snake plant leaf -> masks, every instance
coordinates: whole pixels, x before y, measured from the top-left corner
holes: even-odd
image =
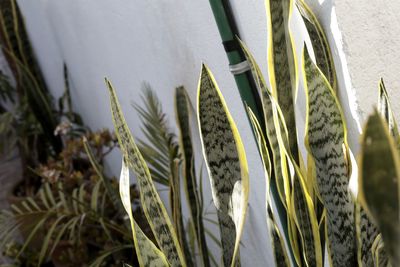
[[[240,266],[239,251],[240,238],[243,230],[247,210],[249,186],[247,161],[243,144],[236,126],[230,114],[224,99],[209,69],[204,64],[202,67],[198,91],[198,119],[203,152],[210,178],[213,200],[216,207],[220,226],[224,266]]]
[[[270,178],[275,180],[278,193],[282,203],[286,209],[290,200],[289,201],[290,189],[290,179],[288,171],[286,158],[282,156],[281,148],[279,146],[277,128],[275,124],[276,112],[276,108],[277,104],[270,91],[267,87],[266,83],[258,65],[250,52],[244,43],[239,40],[240,43],[245,56],[250,65],[250,69],[256,83],[257,88],[261,96],[261,100],[263,108],[266,125],[266,136],[272,151],[272,162],[274,170],[274,177]]]
[[[315,55],[317,65],[323,73],[328,80],[334,91],[336,92],[337,88],[337,81],[335,68],[333,59],[329,44],[325,33],[319,21],[311,9],[308,5],[304,0],[296,0],[296,5],[302,17],[309,35]]]
[[[179,243],[183,250],[187,266],[190,267],[194,266],[193,259],[190,251],[188,242],[186,237],[186,233],[183,221],[182,205],[181,190],[181,184],[180,179],[181,181],[180,170],[180,163],[179,159],[175,159],[172,163],[171,169],[170,186],[170,201],[172,212],[172,217],[174,225],[174,229],[176,230]]]
[[[387,253],[393,266],[400,266],[400,255],[399,251],[400,243],[400,175],[399,156],[394,141],[389,132],[385,123],[376,110],[368,119],[362,140],[362,147],[359,176],[359,195],[362,205],[371,216],[379,228],[385,247]]]
[[[291,199],[290,212],[295,219],[296,225],[299,231],[302,245],[303,259],[306,263],[307,266],[323,266],[323,260],[322,249],[320,241],[320,236],[317,217],[315,213],[315,210],[312,198],[308,192],[305,184],[305,180],[301,173],[299,168],[292,159],[292,163],[295,167],[295,173],[293,176],[293,189]]]
[[[288,131],[290,150],[297,163],[299,160],[299,154],[297,142],[297,132],[296,128],[293,92],[297,93],[297,86],[298,82],[294,44],[289,26],[289,21],[292,15],[293,7],[293,0],[265,0],[267,17],[267,30],[269,35],[268,42],[268,67],[270,82],[272,88],[272,92],[283,112]]]
[[[129,168],[133,169],[138,182],[140,193],[140,197],[144,212],[160,248],[165,255],[168,261],[171,266],[186,266],[181,248],[175,231],[168,216],[167,212],[157,192],[148,168],[139,150],[127,125],[114,89],[109,81],[105,79],[110,93],[110,97],[111,111],[114,125],[123,156]]]
[[[356,202],[356,220],[357,242],[357,252],[358,262],[360,266],[370,267],[374,266],[374,262],[372,250],[373,244],[375,240],[379,233],[379,232],[376,226],[371,220],[368,216],[364,209]]]
[[[242,48],[249,64],[257,85],[262,97],[262,101],[267,130],[267,136],[269,140],[273,155],[275,171],[277,181],[278,193],[280,190],[281,198],[288,210],[289,215],[288,219],[291,245],[298,247],[297,240],[297,227],[300,232],[302,243],[304,250],[304,260],[311,266],[315,266],[322,263],[322,251],[319,239],[318,224],[315,215],[313,204],[308,192],[302,185],[304,179],[299,170],[296,170],[291,180],[288,171],[287,158],[293,164],[297,166],[295,160],[290,153],[288,141],[288,133],[282,112],[266,86],[263,78],[258,66],[253,57],[244,44],[241,42]],[[301,262],[299,249],[294,248],[294,256],[297,262]]]
[[[373,266],[382,267],[391,267],[391,264],[389,263],[389,259],[387,254],[384,248],[384,246],[381,234],[378,234],[376,238],[371,249],[373,256]]]
[[[278,105],[276,106],[277,114],[276,119],[279,125],[280,131],[278,138],[283,156],[288,159],[288,162],[293,170],[293,174],[291,174],[292,189],[290,197],[289,214],[294,222],[299,232],[302,249],[302,261],[308,266],[323,266],[323,260],[318,221],[312,197],[308,189],[305,177],[300,167],[296,162],[292,154],[290,153],[287,141],[284,137],[287,136],[287,132],[283,114]],[[292,229],[292,234],[296,234],[295,229]],[[291,240],[292,244],[296,241],[295,240]],[[297,257],[296,259],[299,265],[299,260]],[[295,235],[291,238],[294,239]]]
[[[348,187],[349,185],[348,165],[351,164],[346,160],[347,138],[347,134],[343,115],[338,101],[329,83],[321,71],[312,61],[305,47],[303,54],[303,71],[307,101],[306,133],[305,144],[315,163],[317,190],[326,209],[326,218],[328,242],[328,249],[333,267],[340,266],[354,266],[356,263],[355,250],[354,204]]]
[[[138,259],[140,266],[151,266],[155,267],[162,266],[169,266],[167,260],[165,256],[155,245],[142,231],[139,226],[134,219],[132,211],[130,193],[130,188],[129,169],[126,164],[124,158],[122,161],[122,166],[119,184],[120,196],[124,207],[127,214],[128,214],[131,226],[135,248]]]
[[[184,186],[192,218],[195,235],[199,248],[204,266],[209,267],[211,263],[209,259],[202,215],[201,198],[196,179],[196,173],[194,157],[190,123],[190,102],[185,88],[182,86],[175,89],[175,109],[177,124],[179,129],[180,147],[182,152],[183,164],[183,174]]]
[[[393,113],[386,88],[383,79],[381,79],[379,85],[379,92],[378,109],[379,113],[384,117],[389,127],[389,131],[392,136],[394,139],[397,147],[400,152],[400,137],[396,120]]]
[[[270,192],[271,163],[269,153],[267,148],[265,139],[263,135],[261,127],[255,115],[249,107],[247,107],[247,112],[254,131],[261,156],[265,174],[266,184],[266,200],[267,222],[269,233],[271,238],[272,246],[275,262],[275,266],[290,266],[290,262],[283,238],[282,237],[280,230],[276,222],[272,209],[272,202]]]

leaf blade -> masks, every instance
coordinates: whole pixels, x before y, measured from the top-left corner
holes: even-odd
[[[354,205],[352,198],[348,189],[349,178],[348,176],[350,163],[346,160],[347,140],[347,131],[344,122],[344,118],[338,101],[329,83],[323,74],[311,60],[306,47],[303,52],[303,71],[307,101],[306,134],[306,146],[315,163],[317,186],[319,194],[323,203],[326,208],[326,218],[328,233],[329,245],[328,247],[332,261],[333,266],[353,266],[356,262],[356,258],[354,254],[355,248]]]
[[[361,203],[366,210],[372,217],[380,230],[385,247],[393,266],[400,265],[400,256],[398,252],[400,245],[400,180],[399,176],[400,172],[399,162],[399,158],[395,143],[389,133],[387,126],[379,114],[376,112],[368,118],[365,131],[362,140],[362,146],[359,181],[359,195]]]
[[[127,125],[114,89],[109,81],[105,80],[110,93],[110,98],[111,110],[114,124],[123,155],[129,168],[133,169],[136,175],[141,193],[140,196],[144,212],[159,245],[167,258],[169,263],[173,266],[186,266],[183,254],[178,241],[177,236],[169,218],[166,210],[156,190],[148,168],[138,148],[135,143],[132,135]]]
[[[204,157],[205,157],[210,178],[214,203],[217,209],[221,232],[222,246],[224,250],[223,257],[225,266],[233,266],[239,263],[239,245],[245,219],[245,215],[247,210],[249,183],[248,178],[248,170],[246,157],[243,145],[237,128],[227,108],[226,104],[218,87],[209,69],[203,64],[199,83],[198,94],[198,120]]]

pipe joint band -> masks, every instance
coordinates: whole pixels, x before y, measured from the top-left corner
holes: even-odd
[[[234,75],[238,75],[246,72],[250,70],[250,66],[247,60],[244,61],[237,64],[231,65],[229,65],[229,69],[232,74]]]

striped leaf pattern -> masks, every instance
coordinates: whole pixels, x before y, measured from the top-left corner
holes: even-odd
[[[123,155],[129,168],[133,169],[137,179],[140,191],[140,196],[144,212],[154,234],[159,246],[167,258],[170,266],[186,266],[183,254],[179,244],[177,236],[169,218],[166,210],[157,192],[153,182],[148,168],[139,150],[127,125],[115,92],[110,82],[106,80],[107,85],[110,93],[110,97],[111,109],[114,125]]]
[[[360,165],[359,186],[359,194],[362,205],[373,218],[381,233],[383,241],[385,245],[385,251],[388,253],[392,266],[400,266],[400,256],[399,252],[400,242],[400,174],[399,156],[393,139],[390,135],[385,122],[381,117],[377,111],[368,118],[362,141],[362,148]]]
[[[266,182],[266,202],[267,220],[268,228],[272,243],[272,247],[275,261],[275,266],[290,266],[290,263],[286,249],[285,244],[278,226],[275,219],[272,208],[272,202],[270,193],[271,165],[269,153],[266,144],[262,131],[260,124],[258,122],[256,117],[249,107],[247,107],[247,112],[251,122],[256,138],[263,164]]]
[[[130,188],[129,169],[126,164],[123,158],[119,185],[120,195],[123,205],[129,217],[130,222],[135,246],[136,253],[140,266],[152,267],[156,267],[169,266],[167,260],[165,256],[155,245],[142,231],[139,226],[136,222],[133,217],[131,203],[130,192]]]
[[[275,179],[282,204],[287,208],[289,202],[290,186],[290,180],[287,168],[287,163],[286,158],[282,156],[281,148],[279,147],[278,136],[280,133],[275,124],[276,120],[277,112],[276,108],[277,104],[270,91],[267,87],[263,76],[254,58],[247,48],[244,43],[240,41],[241,46],[245,56],[250,66],[250,68],[260,94],[264,113],[264,117],[266,125],[266,133],[268,141],[272,151],[272,163],[274,170],[274,177],[271,179]]]
[[[304,0],[296,0],[296,5],[302,17],[309,35],[315,55],[316,60],[316,64],[328,80],[334,91],[336,92],[337,88],[337,81],[335,68],[333,59],[329,44],[326,36],[324,31],[317,18],[310,8]]]
[[[384,246],[381,234],[379,234],[376,238],[373,244],[372,250],[373,258],[373,266],[380,267],[391,267],[388,256],[384,248]]]
[[[207,245],[206,241],[203,221],[202,216],[202,210],[198,188],[196,178],[196,174],[193,149],[190,125],[190,110],[189,99],[186,91],[184,87],[177,87],[175,93],[175,105],[178,128],[179,128],[180,146],[182,152],[183,162],[183,177],[185,190],[187,197],[195,231],[195,235],[199,246],[204,266],[206,267],[210,266],[210,261],[208,255]]]
[[[364,209],[357,203],[356,206],[356,222],[358,253],[358,261],[361,266],[366,267],[373,267],[374,263],[372,249],[373,244],[375,240],[379,233],[379,232],[375,224],[371,220]]]
[[[293,91],[297,91],[297,77],[292,38],[289,27],[289,22],[292,12],[293,0],[266,0],[267,22],[267,30],[269,34],[268,49],[268,67],[271,87],[273,95],[275,96],[283,113],[287,127],[290,147],[290,150],[297,163],[299,159],[299,155],[297,143],[297,134],[295,118]]]
[[[312,220],[315,216],[312,201],[307,199],[308,192],[302,185],[304,179],[297,168],[291,179],[288,172],[288,159],[292,164],[297,165],[289,150],[288,136],[284,118],[281,111],[266,86],[263,78],[258,66],[253,57],[244,44],[241,43],[245,55],[251,67],[252,73],[261,94],[262,101],[267,130],[267,136],[271,146],[274,159],[274,169],[278,185],[278,191],[281,190],[281,198],[286,206],[290,206],[289,219],[289,223],[295,224],[299,229],[304,250],[304,260],[311,266],[317,266],[317,261],[321,263],[321,257],[318,227],[317,223]],[[295,255],[296,259],[300,261],[300,256]],[[297,241],[292,237],[292,244]],[[293,201],[290,201],[291,195]]]
[[[177,234],[178,241],[181,246],[183,250],[187,266],[189,267],[193,266],[193,260],[190,252],[183,221],[182,205],[181,190],[181,183],[180,181],[181,177],[179,172],[180,164],[179,159],[175,159],[171,164],[171,175],[169,179],[170,185],[170,202],[172,213],[173,226]]]
[[[330,85],[323,74],[319,69],[312,61],[306,48],[303,54],[303,70],[307,100],[306,146],[312,156],[315,163],[317,185],[318,191],[327,213],[326,224],[327,222],[328,247],[330,254],[332,266],[353,266],[356,264],[355,259],[355,250],[354,204],[348,188],[349,182],[348,168],[349,163],[346,159],[347,139],[347,135],[342,113],[340,106]]]
[[[213,198],[217,211],[220,228],[223,253],[223,262],[224,266],[240,266],[239,253],[239,244],[244,224],[247,207],[249,186],[247,162],[243,145],[236,126],[228,110],[225,102],[209,69],[204,64],[202,67],[198,93],[198,119],[202,144],[210,179]]]

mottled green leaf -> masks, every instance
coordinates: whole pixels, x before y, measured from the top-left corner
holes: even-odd
[[[177,234],[178,240],[183,250],[186,262],[188,267],[190,267],[194,265],[192,256],[189,247],[186,236],[186,234],[183,222],[182,206],[181,191],[181,186],[179,168],[180,163],[178,159],[175,159],[172,163],[171,169],[170,186],[170,201],[172,212],[172,217],[174,225],[174,229],[176,230]]]
[[[198,118],[203,151],[206,161],[210,179],[213,198],[217,211],[220,227],[223,252],[223,258],[224,266],[240,266],[239,253],[239,245],[246,215],[249,187],[247,162],[243,144],[236,126],[229,112],[224,99],[211,73],[207,67],[203,64],[202,68],[198,92]]]
[[[270,179],[275,179],[279,195],[282,203],[286,209],[289,202],[290,188],[290,180],[288,171],[286,158],[282,156],[281,149],[279,146],[278,137],[280,129],[276,127],[277,109],[277,104],[270,91],[267,87],[263,76],[255,60],[243,42],[240,41],[241,47],[248,62],[258,90],[260,94],[264,113],[264,117],[266,125],[266,131],[267,139],[271,148],[272,154],[272,162],[274,170],[274,176]]]
[[[272,206],[272,202],[270,192],[271,163],[269,154],[260,124],[258,123],[257,119],[254,114],[248,106],[247,111],[255,134],[260,153],[261,153],[262,161],[264,168],[266,183],[266,201],[267,221],[269,233],[271,238],[273,253],[275,261],[275,266],[290,266],[290,263],[284,241],[281,234],[280,230],[276,222],[275,217],[273,213]]]
[[[358,262],[360,266],[366,267],[370,267],[374,266],[373,256],[372,249],[373,244],[379,232],[375,224],[371,220],[368,216],[364,209],[357,203],[356,206],[356,220],[357,242],[357,252]]]
[[[384,248],[384,246],[381,234],[380,234],[376,236],[376,237],[372,247],[371,250],[373,257],[373,265],[371,266],[380,267],[389,267],[393,266],[389,263],[389,259],[387,254]]]
[[[315,163],[317,190],[326,209],[326,216],[328,243],[328,249],[331,261],[333,267],[340,266],[353,266],[356,264],[355,247],[354,204],[348,188],[349,182],[349,163],[347,160],[347,134],[343,115],[338,101],[333,90],[323,74],[320,70],[312,61],[306,48],[303,53],[303,71],[307,101],[306,134],[306,146]]]
[[[178,128],[179,128],[180,148],[182,152],[183,162],[183,174],[184,186],[189,205],[195,231],[195,235],[199,248],[204,266],[206,267],[210,266],[210,261],[208,255],[207,245],[204,230],[204,226],[202,217],[201,196],[200,197],[196,179],[196,174],[194,157],[190,124],[190,104],[188,96],[184,87],[178,87],[175,91],[175,109]]]
[[[328,80],[334,91],[336,92],[337,88],[337,81],[334,63],[332,55],[328,41],[324,31],[317,18],[310,8],[304,0],[296,0],[296,5],[302,17],[309,35],[312,45],[315,54],[316,64]]]
[[[293,4],[293,0],[266,0],[267,24],[267,30],[269,35],[268,42],[268,66],[270,82],[272,88],[272,92],[283,112],[288,132],[290,151],[298,164],[299,160],[299,155],[297,141],[297,132],[296,128],[293,92],[296,93],[298,80],[294,53],[294,45],[289,26],[289,21],[292,15]]]
[[[311,267],[321,263],[322,259],[318,229],[318,223],[316,219],[313,204],[306,187],[303,186],[304,179],[298,167],[290,179],[287,159],[294,165],[298,166],[295,160],[289,151],[288,136],[286,125],[281,110],[267,88],[261,73],[253,57],[242,42],[242,48],[251,68],[252,73],[262,97],[262,101],[267,130],[267,136],[271,146],[274,159],[274,169],[277,181],[281,181],[278,184],[278,191],[281,190],[281,198],[288,209],[290,229],[292,236],[290,237],[292,246],[297,246],[296,226],[300,233],[304,253],[303,254],[304,259]],[[300,261],[300,252],[294,251],[296,261]]]
[[[153,182],[148,168],[138,148],[135,143],[132,135],[127,125],[115,92],[110,82],[106,79],[106,83],[109,89],[110,95],[111,110],[115,129],[125,161],[129,168],[133,169],[136,176],[140,191],[140,197],[144,212],[160,248],[167,258],[170,266],[186,266],[183,254],[178,241],[176,233],[172,225],[165,208],[157,192]]]
[[[362,139],[362,149],[360,162],[359,183],[359,194],[362,205],[371,216],[379,228],[387,252],[393,266],[400,266],[400,255],[399,251],[400,245],[400,177],[399,156],[393,139],[390,135],[386,124],[379,114],[376,112],[368,118],[365,130]]]
[[[129,169],[126,164],[124,160],[122,160],[122,166],[119,184],[120,195],[124,208],[128,215],[130,220],[134,243],[136,252],[140,266],[150,266],[154,267],[163,266],[169,266],[166,257],[144,233],[136,222],[133,217],[131,203],[130,192],[130,188]]]

